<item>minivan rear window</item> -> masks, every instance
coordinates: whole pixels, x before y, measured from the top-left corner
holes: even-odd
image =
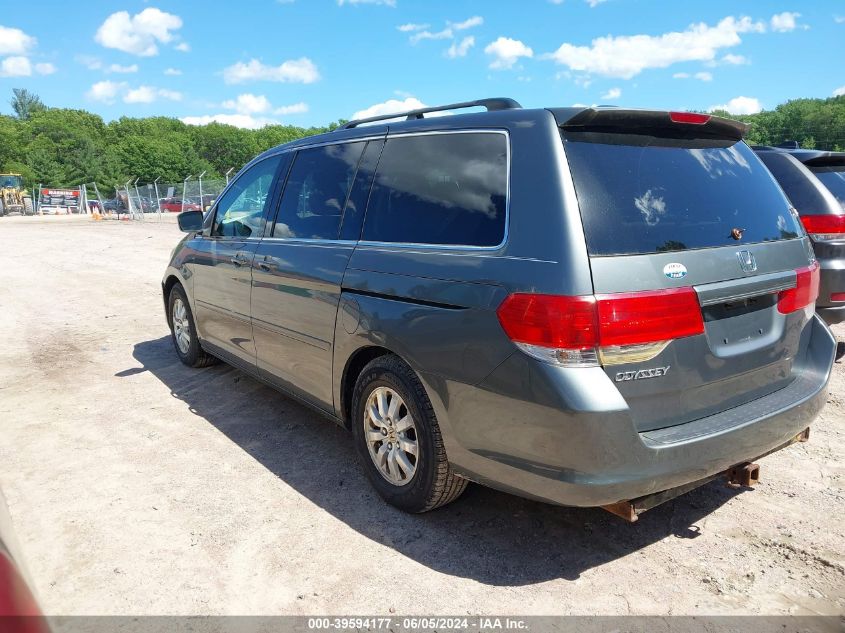
[[[829,203],[824,194],[823,188],[819,187],[814,178],[807,173],[807,169],[799,161],[788,154],[781,152],[765,151],[757,155],[775,177],[783,190],[799,213],[806,214],[821,212],[828,208]]]
[[[647,254],[797,238],[802,232],[786,198],[766,168],[744,142],[732,140],[661,138],[645,135],[566,131],[564,135],[564,145],[577,193],[589,254],[594,255]],[[740,241],[733,236],[741,233]]]
[[[845,166],[812,166],[811,170],[833,194],[837,199],[844,210],[845,208]]]

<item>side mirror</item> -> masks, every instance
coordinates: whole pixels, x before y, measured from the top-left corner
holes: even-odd
[[[179,228],[182,232],[188,233],[201,231],[203,227],[203,213],[200,211],[183,211],[177,216],[177,220]]]

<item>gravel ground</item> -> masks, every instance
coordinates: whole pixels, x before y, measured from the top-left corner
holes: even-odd
[[[2,218],[4,284],[0,288],[0,330],[6,333],[0,352],[0,480],[36,591],[47,614],[776,614],[842,614],[845,610],[845,365],[836,365],[829,400],[807,444],[799,444],[761,460],[763,481],[752,491],[734,491],[717,481],[649,512],[632,526],[600,510],[561,508],[523,500],[472,484],[459,502],[424,516],[408,516],[386,505],[371,491],[356,463],[346,433],[318,415],[223,364],[199,371],[183,367],[172,352],[160,295],[160,276],[179,235],[172,223],[96,222],[80,217],[23,218]]]

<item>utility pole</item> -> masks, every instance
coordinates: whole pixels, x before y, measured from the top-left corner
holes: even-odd
[[[162,215],[161,207],[160,202],[161,199],[159,194],[158,183],[160,176],[154,180],[154,186],[157,204],[158,215],[159,221],[161,221]]]
[[[198,177],[199,183],[199,192],[201,212],[205,212],[204,198],[203,198],[202,179],[206,173],[205,169]]]
[[[185,208],[185,199],[187,186],[187,182],[192,176],[193,175],[188,175],[183,182],[183,190],[181,200],[181,212],[184,212]]]

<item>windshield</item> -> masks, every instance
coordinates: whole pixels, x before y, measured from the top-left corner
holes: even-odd
[[[769,172],[743,141],[674,139],[632,134],[581,132],[564,132],[564,143],[578,198],[588,249],[591,255],[640,254],[723,246],[796,238],[803,233],[787,200]]]
[[[0,187],[7,188],[21,188],[22,183],[21,181],[21,177],[9,175],[0,176]]]
[[[837,199],[841,206],[845,209],[845,167],[841,166],[826,166],[824,167],[811,167],[811,170],[833,194]]]

